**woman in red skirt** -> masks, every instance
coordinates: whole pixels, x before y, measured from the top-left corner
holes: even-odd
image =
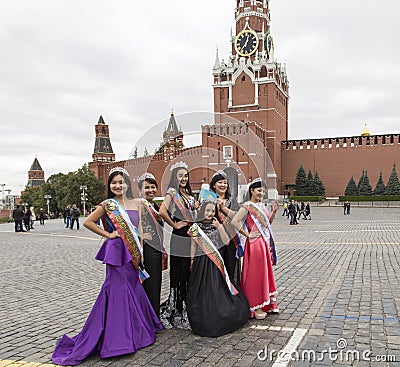
[[[279,312],[276,300],[277,290],[272,266],[275,265],[277,260],[271,225],[278,207],[278,202],[273,203],[272,213],[269,213],[262,202],[265,194],[265,183],[260,179],[256,179],[249,186],[249,200],[244,203],[232,220],[232,225],[238,230],[243,228],[242,232],[246,238],[241,283],[241,289],[249,301],[251,316],[257,319],[263,319],[267,316],[267,312]]]

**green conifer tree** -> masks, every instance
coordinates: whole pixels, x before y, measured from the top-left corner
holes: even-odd
[[[316,192],[315,181],[312,173],[310,169],[307,176],[307,195],[311,196],[315,196],[316,194]]]
[[[361,193],[363,190],[362,186],[364,182],[364,177],[365,173],[363,169],[362,172],[362,174],[358,182],[357,187],[358,195],[362,195]]]
[[[358,194],[358,188],[356,184],[353,176],[352,176],[347,185],[345,191],[345,196],[357,196]]]
[[[372,186],[370,184],[368,174],[366,169],[363,175],[363,180],[360,186],[359,191],[359,195],[362,195],[369,196],[373,194]]]
[[[387,184],[386,186],[385,195],[399,195],[400,193],[400,185],[399,180],[397,175],[396,166],[394,163],[393,166],[392,171]]]
[[[382,171],[380,171],[380,174],[377,182],[376,187],[374,191],[374,195],[384,195],[385,193],[386,188],[384,183],[383,180],[382,175]]]
[[[307,185],[308,187],[306,171],[304,169],[302,164],[301,164],[297,172],[295,182],[295,194],[298,196],[303,196],[307,195]]]
[[[322,181],[319,176],[317,171],[316,170],[314,180],[315,184],[316,194],[318,196],[325,196],[325,187]]]

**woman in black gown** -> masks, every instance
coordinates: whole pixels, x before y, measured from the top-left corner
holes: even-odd
[[[229,242],[229,238],[220,222],[214,217],[216,206],[214,202],[204,201],[198,214],[198,222],[189,229],[192,236],[191,255],[191,272],[188,285],[187,308],[190,325],[195,334],[207,337],[217,337],[234,331],[245,325],[250,318],[249,303],[238,287],[229,280],[219,249]],[[214,250],[203,244],[209,239],[214,246]]]
[[[143,206],[142,215],[143,240],[144,262],[145,267],[150,277],[144,281],[142,285],[155,312],[159,317],[160,309],[160,299],[162,276],[162,261],[163,239],[163,220],[159,214],[159,206],[153,200],[158,189],[158,185],[153,175],[147,172],[138,178],[138,185],[142,198],[141,202]]]
[[[183,162],[178,162],[171,166],[171,176],[167,192],[164,200],[160,207],[160,215],[168,225],[173,228],[170,243],[170,291],[167,301],[162,304],[160,310],[160,319],[165,329],[176,327],[182,329],[190,329],[190,325],[187,316],[186,306],[187,286],[190,273],[190,238],[188,234],[188,228],[195,219],[195,211],[198,205],[193,196],[189,180],[189,173],[187,164]]]

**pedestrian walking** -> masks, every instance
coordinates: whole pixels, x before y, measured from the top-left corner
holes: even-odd
[[[71,210],[72,210],[70,205],[68,205],[64,210],[65,221],[66,227],[64,228],[70,228],[71,224]]]
[[[15,232],[22,232],[24,231],[23,226],[23,220],[24,214],[20,207],[20,205],[16,205],[16,208],[13,210],[12,215],[15,225]]]
[[[23,216],[23,222],[25,227],[25,231],[30,231],[31,227],[31,212],[29,207],[25,209]]]
[[[71,229],[72,231],[75,222],[76,222],[77,228],[78,231],[79,229],[79,220],[81,213],[79,209],[77,208],[76,204],[73,204],[71,208],[70,214],[71,218],[70,230]]]
[[[283,206],[283,211],[282,216],[286,216],[284,215],[288,216],[289,212],[288,214],[288,205],[287,201],[284,201]]]
[[[45,213],[43,209],[44,208],[40,208],[39,213],[39,217],[40,225],[44,225],[45,217]]]

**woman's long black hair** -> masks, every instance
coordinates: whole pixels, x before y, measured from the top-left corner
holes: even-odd
[[[188,180],[184,188],[185,193],[189,194],[189,195],[193,196],[192,190],[190,186],[190,184],[189,171],[184,167],[177,167],[172,170],[170,179],[168,187],[169,188],[171,187],[175,189],[179,192],[180,186],[179,187],[179,182],[177,176],[177,174],[178,170],[183,169],[188,173]]]
[[[115,197],[115,194],[111,191],[110,186],[110,185],[112,181],[115,176],[120,175],[122,176],[124,181],[127,185],[127,190],[125,194],[125,195],[128,199],[132,199],[133,197],[131,186],[131,184],[129,176],[125,173],[121,171],[113,171],[109,176],[107,186],[107,199]]]

